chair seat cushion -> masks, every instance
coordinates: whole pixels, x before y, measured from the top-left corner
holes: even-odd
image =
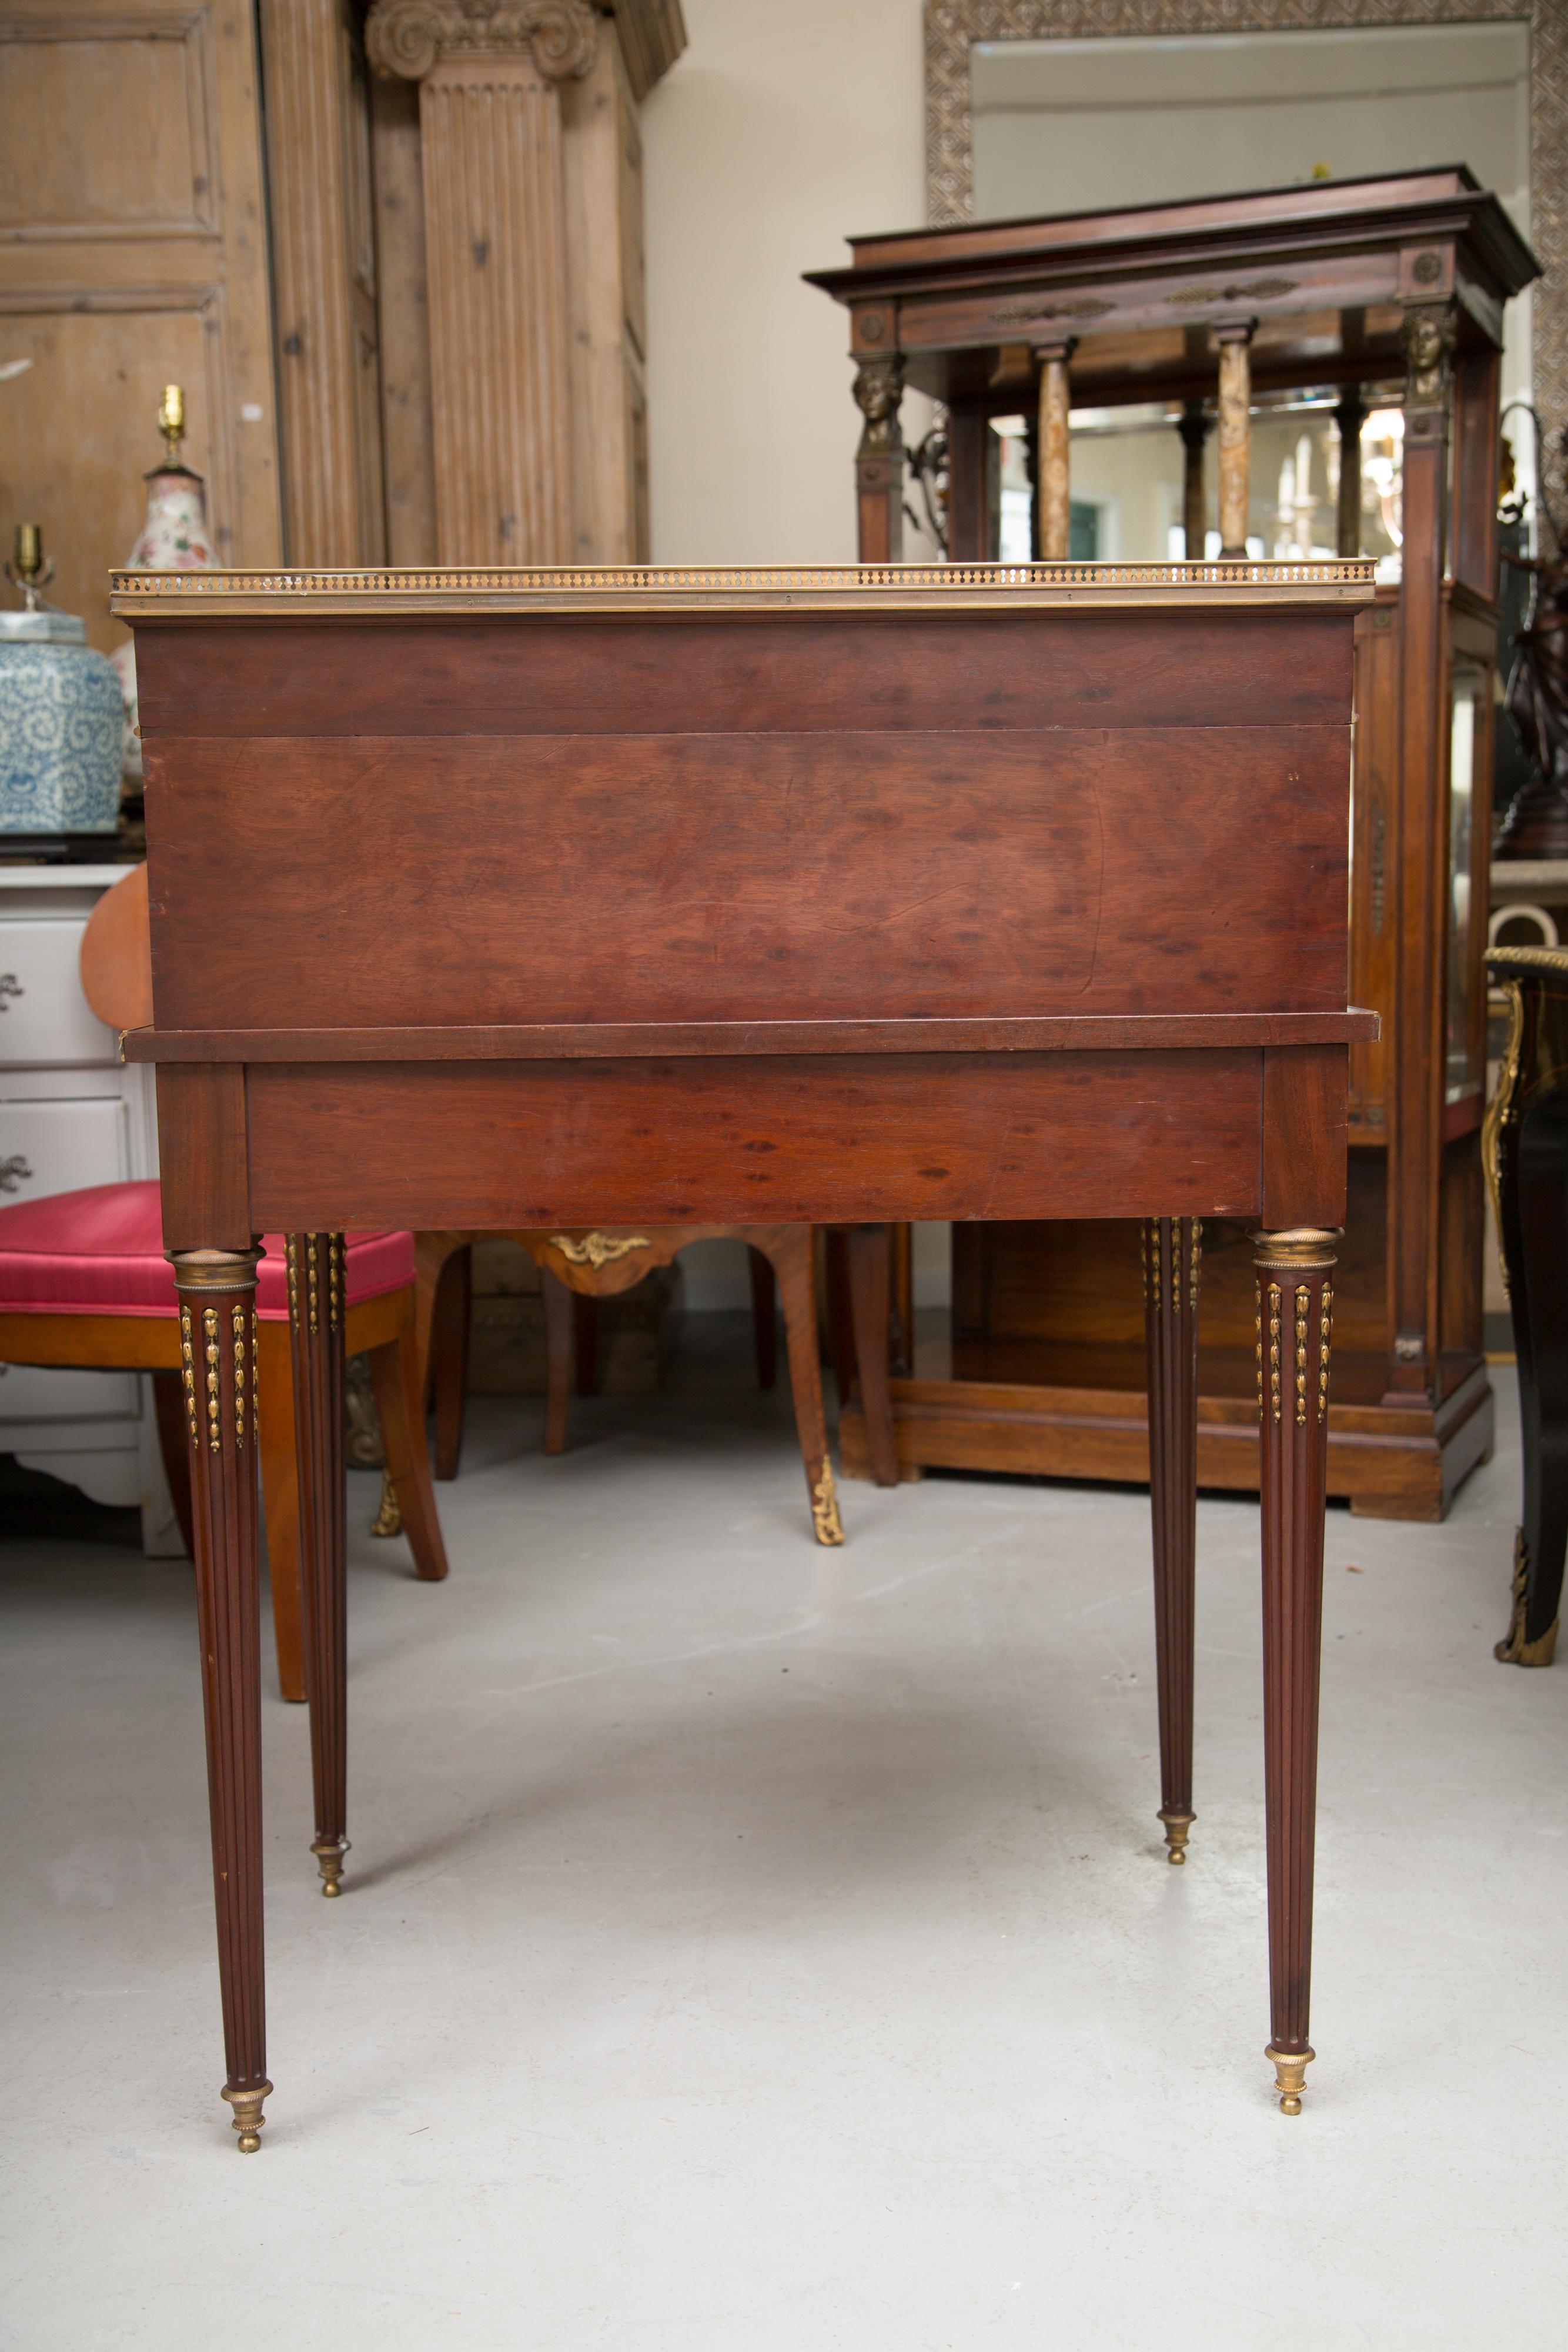
[[[94,1187],[0,1207],[0,1311],[82,1315],[172,1316],[178,1311],[172,1269],[163,1254],[160,1185],[155,1180]],[[345,1251],[346,1295],[350,1307],[413,1283],[414,1276],[413,1237],[410,1232],[349,1233]],[[284,1236],[267,1234],[258,1274],[257,1311],[264,1319],[286,1319],[288,1313]]]

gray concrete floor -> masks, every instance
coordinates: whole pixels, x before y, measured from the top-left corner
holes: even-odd
[[[754,1393],[737,1318],[691,1334],[671,1394],[577,1407],[575,1451],[542,1461],[536,1405],[476,1407],[462,1480],[441,1494],[455,1571],[443,1589],[413,1584],[402,1548],[367,1538],[375,1482],[352,1481],[350,1891],[334,1906],[315,1894],[304,1710],[266,1705],[271,2069],[276,2086],[261,2155],[240,2160],[216,2094],[222,2076],[189,1570],[80,1542],[12,1542],[0,1552],[5,2236],[0,2345],[27,2352],[278,2343],[412,2352],[971,2352],[971,2347],[1560,2347],[1568,2337],[1558,2215],[1568,2148],[1562,2071],[1568,1919],[1568,1674],[1499,1667],[1517,1480],[1511,1373],[1499,1371],[1508,1435],[1441,1528],[1330,1517],[1313,2067],[1305,2115],[1282,2119],[1268,2093],[1256,1506],[1201,1505],[1197,1828],[1185,1874],[1160,1860],[1146,1504],[1137,1493],[936,1479],[890,1494],[849,1486],[841,1552],[811,1545],[785,1401]]]

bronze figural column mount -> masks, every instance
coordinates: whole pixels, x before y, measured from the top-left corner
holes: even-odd
[[[864,562],[902,561],[905,452],[899,418],[906,370],[901,354],[880,348],[887,331],[883,311],[870,308],[853,316],[854,398],[864,420],[856,458],[860,551]],[[1040,562],[1065,562],[1071,554],[1071,363],[1078,338],[1064,335],[1032,346],[1008,347],[1020,367],[1038,364],[1036,415],[1030,421],[1037,481],[1035,540]],[[1250,447],[1250,374],[1249,352],[1256,320],[1218,325],[1213,338],[1218,359],[1218,520],[1222,561],[1247,557]],[[1206,531],[1203,453],[1209,425],[1202,399],[1188,398],[1177,426],[1184,446],[1183,516],[1186,561],[1203,560]],[[1354,496],[1360,498],[1358,466]]]

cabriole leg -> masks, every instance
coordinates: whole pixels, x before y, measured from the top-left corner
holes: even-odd
[[[266,2073],[259,1660],[258,1499],[256,1397],[256,1270],[260,1250],[194,1251],[172,1254],[181,1324],[183,1394],[189,1451],[220,1977],[227,2078],[221,2095],[230,2104],[242,2153],[258,2149],[264,2101],[273,2089]]]
[[[764,1252],[753,1245],[747,1245],[747,1258],[752,1303],[754,1340],[759,1388],[769,1391],[777,1382],[777,1287],[772,1264]]]
[[[384,1446],[387,1477],[401,1529],[406,1534],[420,1580],[443,1580],[449,1569],[434,1497],[420,1394],[417,1347],[413,1331],[405,1330],[396,1339],[369,1351],[369,1365]]]
[[[343,1444],[345,1294],[342,1234],[304,1232],[287,1236],[287,1255],[297,1433],[301,1584],[316,1822],[314,1845],[324,1896],[338,1896],[349,1843],[346,1834],[346,1501]]]
[[[1306,2065],[1314,2054],[1308,2041],[1310,1994],[1329,1374],[1336,1232],[1297,1228],[1254,1236],[1259,1294],[1257,1354],[1261,1434],[1261,1494],[1267,1871],[1272,2033],[1266,2055],[1274,2063],[1281,2109],[1299,2115]]]
[[[890,1228],[883,1224],[859,1224],[850,1227],[848,1238],[850,1295],[859,1392],[868,1452],[876,1485],[894,1487],[900,1479],[889,1382],[892,1257]]]
[[[795,1417],[810,1505],[814,1536],[819,1544],[836,1547],[843,1540],[834,1475],[828,1451],[817,1340],[811,1227],[779,1228],[769,1248],[781,1301]]]
[[[1563,1097],[1552,1092],[1520,1119],[1517,1108],[1506,1105],[1499,1150],[1498,1221],[1503,1249],[1517,1360],[1522,1451],[1522,1521],[1516,1531],[1510,1628],[1493,1652],[1500,1661],[1532,1667],[1550,1665],[1554,1658],[1568,1532],[1568,1123],[1559,1113]]]
[[[548,1455],[559,1455],[565,1451],[572,1378],[572,1365],[575,1318],[573,1295],[548,1265],[538,1267],[544,1325],[547,1371],[545,1424],[542,1451]]]
[[[1169,1864],[1183,1864],[1192,1822],[1192,1781],[1197,1479],[1197,1351],[1202,1223],[1197,1219],[1147,1220],[1144,1228],[1150,1469],[1162,1802],[1158,1817],[1164,1825]]]
[[[456,1476],[463,1438],[466,1375],[472,1307],[472,1249],[465,1246],[454,1252],[444,1267],[435,1297],[430,1343],[434,1432],[434,1468],[436,1478],[449,1481]]]

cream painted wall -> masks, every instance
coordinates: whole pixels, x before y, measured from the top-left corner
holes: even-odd
[[[690,46],[643,109],[648,278],[650,460],[653,554],[661,562],[756,562],[854,560],[852,462],[861,421],[852,401],[846,313],[800,278],[801,271],[847,263],[846,235],[917,226],[925,220],[922,8],[919,0],[682,0]],[[907,404],[906,435],[915,436],[915,404]]]
[[[921,0],[682,0],[690,47],[643,109],[648,289],[652,554],[658,562],[845,562],[856,557],[852,463],[861,421],[852,401],[846,313],[800,278],[801,271],[847,263],[846,235],[916,226],[925,219]],[[743,1307],[750,1295],[738,1247],[711,1243],[683,1254],[686,1302],[695,1310]],[[920,1298],[936,1304],[946,1297],[946,1227],[917,1235]],[[922,403],[905,401],[905,437],[919,437]],[[911,536],[906,554],[934,552]]]

